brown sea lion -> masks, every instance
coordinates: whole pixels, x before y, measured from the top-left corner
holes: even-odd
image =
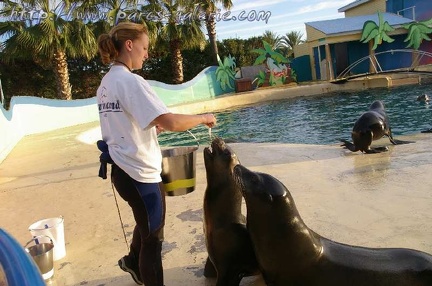
[[[400,144],[413,143],[407,141],[395,140],[393,137],[388,117],[385,111],[384,104],[380,101],[376,101],[371,104],[368,111],[363,113],[357,120],[354,125],[351,135],[353,143],[345,140],[340,140],[344,143],[341,145],[354,152],[359,151],[366,153],[378,153],[389,150],[387,147],[379,147],[371,148],[372,141],[380,139],[384,136],[388,137],[391,143],[395,145]]]
[[[254,172],[241,165],[236,165],[234,169],[234,177],[241,189],[247,205],[247,225],[264,279],[269,286],[285,286],[289,285],[304,286],[421,286],[432,285],[432,255],[416,250],[400,248],[368,248],[343,244],[325,238],[308,228],[301,218],[290,192],[280,181],[268,174]]]
[[[217,273],[217,286],[237,286],[243,277],[257,274],[258,266],[251,241],[246,226],[245,216],[241,213],[242,195],[234,181],[232,174],[233,167],[240,163],[234,152],[225,143],[221,138],[215,138],[211,145],[211,149],[208,147],[204,149],[204,157],[207,179],[207,186],[204,197],[204,230],[206,245],[209,257],[206,263],[204,274],[207,277],[214,277],[214,268]]]

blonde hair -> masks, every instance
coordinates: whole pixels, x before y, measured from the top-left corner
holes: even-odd
[[[103,63],[106,64],[112,63],[118,56],[122,48],[124,43],[128,40],[134,40],[141,36],[143,33],[148,35],[148,31],[146,25],[130,22],[121,22],[116,26],[111,29],[109,33],[101,34],[98,38],[98,49]]]

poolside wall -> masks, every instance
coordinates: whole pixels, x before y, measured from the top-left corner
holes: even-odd
[[[292,84],[279,87],[262,88],[249,92],[223,94],[221,90],[217,88],[214,71],[207,69],[202,72],[190,83],[178,85],[178,89],[172,86],[156,82],[150,82],[158,94],[169,107],[172,112],[191,114],[222,110],[230,108],[253,104],[260,102],[276,100],[295,97],[324,94],[335,91],[350,90],[358,90],[370,88],[383,87],[405,84],[413,84],[418,83],[418,77],[400,79],[388,77],[383,77],[351,81],[344,84],[333,84],[325,82],[299,86]],[[26,96],[12,97],[10,109],[6,110],[0,106],[0,163],[4,160],[17,143],[26,135],[45,132],[57,129],[99,120],[95,98],[68,101],[48,99]]]
[[[14,147],[24,136],[32,134],[45,132],[66,127],[100,120],[99,119],[95,97],[87,99],[73,100],[69,101],[50,99],[28,96],[12,97],[9,110],[5,110],[0,104],[0,164]],[[227,92],[221,89],[219,84],[216,80],[215,73],[216,67],[208,67],[201,72],[192,80],[182,84],[176,85],[170,85],[155,81],[149,81],[149,83],[155,90],[158,95],[164,102],[167,106],[179,105],[187,102],[211,99]]]

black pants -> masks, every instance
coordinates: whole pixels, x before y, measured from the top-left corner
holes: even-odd
[[[162,204],[156,207],[152,206],[147,201],[147,208],[140,192],[137,186],[137,182],[134,180],[120,168],[114,164],[112,166],[111,178],[112,182],[120,196],[129,204],[132,209],[136,225],[134,229],[132,241],[130,248],[130,256],[138,258],[140,272],[143,283],[147,286],[163,286],[163,273],[161,251],[162,251],[163,231],[165,220],[166,205],[165,202],[165,194],[162,183],[156,185],[160,193],[159,200],[152,200],[151,204]],[[151,225],[148,210],[159,212],[158,222],[157,226]]]

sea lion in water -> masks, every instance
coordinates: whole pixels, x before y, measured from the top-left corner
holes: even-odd
[[[372,141],[380,139],[384,136],[388,137],[391,143],[395,145],[400,144],[413,143],[407,141],[395,140],[392,135],[388,117],[384,108],[384,104],[380,101],[376,101],[371,104],[368,111],[363,113],[357,120],[354,125],[351,135],[353,143],[345,140],[340,140],[344,143],[341,145],[354,152],[359,151],[366,153],[378,153],[389,149],[386,147],[379,147],[371,148]]]
[[[267,285],[278,286],[296,285],[307,286],[419,286],[432,285],[432,255],[420,251],[402,248],[369,248],[347,245],[326,239],[307,227],[300,216],[290,192],[280,181],[268,174],[254,172],[241,165],[236,165],[234,169],[234,176],[243,193],[247,207],[247,225],[255,250],[262,274]]]
[[[424,94],[422,95],[421,95],[417,97],[417,101],[428,102],[430,101],[430,99],[429,95],[425,94]]]
[[[204,160],[207,177],[207,186],[204,197],[204,230],[206,245],[209,257],[206,263],[204,273],[206,277],[215,277],[214,267],[217,273],[217,286],[238,286],[243,277],[258,274],[258,266],[251,241],[246,226],[246,220],[241,210],[243,196],[234,181],[232,174],[233,167],[240,163],[236,155],[226,143],[221,138],[217,138],[212,141],[211,149],[208,147],[204,149]]]

